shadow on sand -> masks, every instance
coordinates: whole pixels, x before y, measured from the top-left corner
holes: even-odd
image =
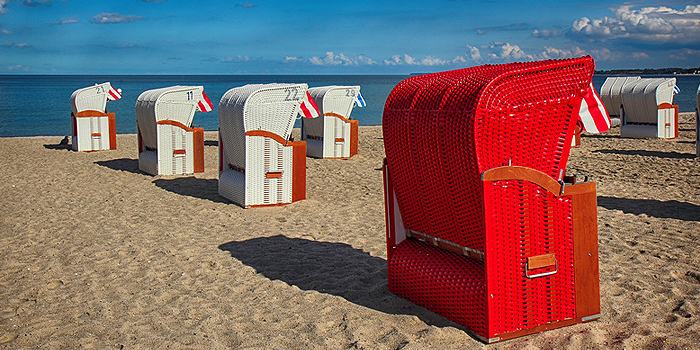
[[[255,238],[243,241],[233,241],[220,245],[219,249],[229,252],[232,257],[253,268],[259,273],[272,280],[279,280],[304,290],[312,290],[341,297],[353,303],[389,314],[415,315],[428,324],[442,327],[447,326],[463,328],[450,321],[389,292],[387,285],[387,264],[386,260],[372,256],[347,244],[315,241],[278,235],[279,236]]]
[[[138,159],[123,158],[116,159],[105,161],[97,161],[93,163],[115,170],[124,171],[139,174],[144,174],[139,170],[138,165]]]
[[[668,218],[689,221],[700,221],[700,206],[694,204],[672,200],[670,201],[663,201],[648,199],[634,199],[622,198],[599,196],[597,202],[599,206],[613,210],[620,210],[626,213],[638,215],[643,214],[658,218]]]
[[[592,152],[595,153],[614,154],[629,155],[650,156],[654,157],[663,158],[683,158],[692,159],[696,157],[695,154],[674,152],[651,151],[643,150],[606,150],[596,150]]]
[[[155,185],[165,190],[178,194],[212,201],[218,203],[230,203],[229,201],[219,195],[218,190],[218,179],[201,179],[191,176],[186,177],[171,179],[157,179],[153,181]]]

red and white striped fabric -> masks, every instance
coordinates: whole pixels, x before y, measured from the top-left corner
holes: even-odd
[[[581,104],[579,111],[579,119],[583,125],[584,130],[591,133],[599,133],[607,131],[611,125],[611,121],[609,115],[591,82]]]
[[[317,118],[320,114],[318,108],[313,99],[307,90],[306,95],[300,106],[301,112],[306,118]]]
[[[213,110],[213,105],[212,103],[204,92],[202,92],[202,98],[198,103],[198,110],[204,112],[208,112],[212,110]]]
[[[110,89],[107,96],[108,96],[107,99],[111,101],[115,101],[121,99],[122,95],[121,96],[121,91],[120,89],[116,89],[110,85]]]

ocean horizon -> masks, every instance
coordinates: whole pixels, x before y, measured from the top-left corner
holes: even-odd
[[[70,95],[77,89],[108,81],[113,87],[122,89],[122,98],[117,101],[107,101],[107,112],[115,113],[117,134],[136,133],[135,103],[142,91],[176,85],[201,85],[214,106],[214,110],[207,113],[196,112],[193,123],[197,127],[202,127],[206,130],[218,130],[218,103],[223,94],[231,88],[256,83],[306,83],[311,87],[334,85],[361,85],[361,93],[367,105],[363,108],[355,107],[352,112],[351,117],[358,120],[360,125],[381,125],[383,108],[389,93],[397,84],[412,75],[100,75],[0,75],[0,137],[49,136],[62,136],[71,134],[70,107]],[[674,97],[674,104],[679,105],[680,112],[691,112],[695,110],[697,89],[700,82],[700,75],[652,75],[656,77],[676,77],[681,92]],[[608,75],[595,74],[593,78],[594,87],[599,91]]]

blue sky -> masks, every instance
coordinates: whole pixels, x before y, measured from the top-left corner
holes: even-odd
[[[598,69],[679,67],[700,67],[700,4],[686,1],[637,1],[614,4],[591,0],[575,1],[548,0],[540,1],[472,1],[450,0],[422,1],[400,0],[308,1],[247,0],[243,2],[220,0],[185,1],[181,0],[135,0],[113,1],[61,0],[0,0],[0,74],[400,74],[432,72],[486,64],[592,55]]]

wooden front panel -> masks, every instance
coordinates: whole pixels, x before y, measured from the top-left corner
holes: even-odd
[[[295,141],[289,143],[293,148],[293,159],[292,170],[293,174],[292,181],[292,202],[305,199],[306,197],[306,141]]]
[[[194,173],[199,173],[204,172],[204,141],[203,128],[193,128],[193,153],[194,169]]]
[[[349,157],[351,157],[357,154],[358,152],[358,147],[359,125],[359,121],[355,120],[350,120],[350,128],[351,126],[350,135],[350,152]]]
[[[600,314],[599,266],[598,251],[597,216],[597,201],[594,183],[583,183],[579,185],[567,186],[570,191],[579,186],[592,190],[572,195],[573,232],[574,246],[575,290],[576,296],[576,316],[578,320],[590,316]]]
[[[116,134],[116,125],[115,114],[113,113],[107,113],[108,118],[109,130],[109,150],[113,150],[117,149]]]

